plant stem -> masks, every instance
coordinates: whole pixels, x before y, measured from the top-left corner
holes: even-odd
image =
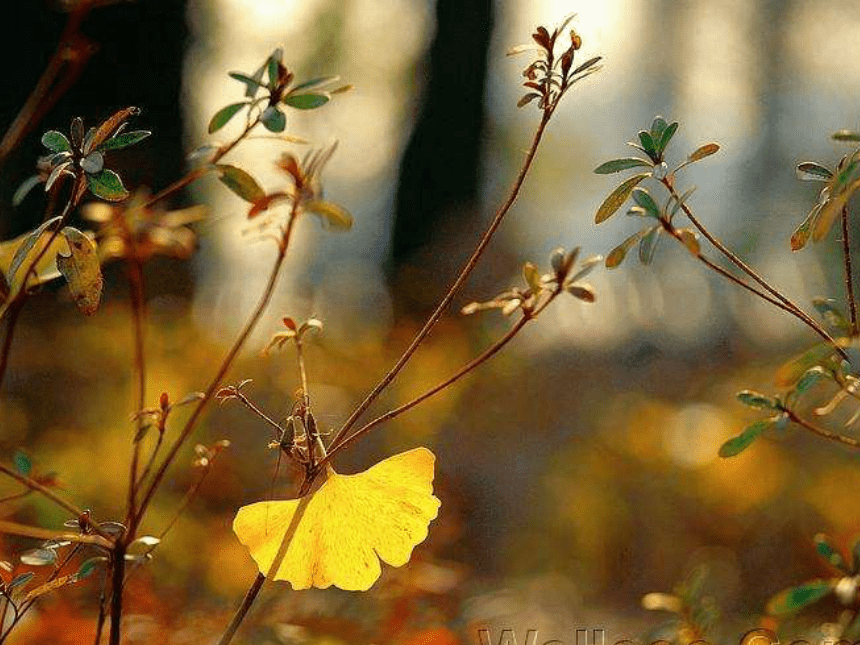
[[[268,576],[258,573],[245,595],[242,601],[217,645],[229,645],[262,588],[267,578],[273,578],[281,565],[301,519],[313,495],[304,494],[300,499],[293,517],[286,531],[278,551],[268,571]]]
[[[121,639],[121,625],[123,606],[123,593],[125,574],[125,564],[126,542],[124,538],[117,539],[114,545],[112,561],[112,574],[110,608],[110,620],[109,645],[120,645]]]
[[[8,364],[8,360],[11,350],[14,333],[20,314],[24,306],[25,301],[23,297],[11,304],[8,312],[5,331],[2,346],[0,349],[0,391],[2,391],[2,386]]]
[[[188,173],[183,177],[174,182],[147,200],[143,206],[144,209],[152,207],[156,203],[163,200],[202,177],[214,170],[214,165],[241,142],[260,123],[259,114],[256,118],[248,122],[242,133],[235,139],[231,142],[220,147],[215,153],[207,165],[193,170]]]
[[[218,390],[223,379],[266,309],[274,292],[298,216],[300,203],[297,199],[293,205],[286,228],[279,243],[277,256],[262,296],[231,348],[223,360],[217,372],[177,438],[172,445],[152,479],[143,497],[133,524],[138,524],[146,511],[155,493],[178,452],[193,431],[205,408]]]
[[[668,179],[664,178],[660,180],[674,198],[690,221],[708,241],[736,266],[756,282],[770,294],[785,305],[784,310],[790,313],[803,322],[823,338],[829,342],[844,359],[848,360],[848,356],[842,347],[838,345],[835,339],[792,301],[773,287],[729,249],[704,226],[677,193],[672,183]]]
[[[508,212],[517,198],[530,168],[548,123],[554,111],[554,106],[544,111],[519,173],[505,201],[498,210],[474,251],[445,295],[407,348],[389,371],[370,392],[344,423],[330,444],[332,448],[336,448],[360,417],[395,378],[433,329],[459,290],[473,270]]]
[[[84,514],[83,510],[60,497],[48,488],[31,478],[21,474],[12,468],[0,463],[0,472],[14,479],[32,490],[41,494],[71,514],[76,520]],[[99,533],[107,539],[111,539],[109,535]]]
[[[857,336],[860,331],[858,324],[857,306],[854,294],[853,283],[853,275],[851,263],[851,256],[849,236],[848,206],[846,205],[842,208],[841,215],[842,237],[842,248],[845,274],[846,294],[849,310],[852,336]]]
[[[81,534],[77,534],[64,531],[59,531],[21,524],[5,520],[0,520],[0,534],[6,534],[15,535],[42,540],[50,540],[67,541],[84,544],[90,544],[109,549],[113,546],[113,541],[99,535]]]
[[[805,429],[825,439],[836,442],[856,450],[860,450],[860,441],[852,437],[839,434],[813,424],[800,417],[792,409],[784,409],[790,420]]]
[[[402,414],[455,383],[485,362],[507,345],[534,316],[523,315],[511,329],[498,341],[452,375],[426,392],[396,408],[390,410],[372,420],[354,432],[332,448],[326,457],[319,462],[320,467],[327,463],[338,453],[367,433],[377,426]]]
[[[132,315],[132,321],[134,337],[134,372],[136,376],[136,396],[135,411],[138,415],[137,432],[134,439],[133,451],[129,475],[127,513],[127,522],[136,515],[136,503],[139,461],[142,438],[139,433],[143,427],[144,419],[139,414],[145,405],[146,395],[145,336],[144,336],[145,306],[145,293],[142,268],[140,261],[136,257],[128,260],[127,267]]]
[[[284,432],[284,428],[270,417],[251,401],[241,391],[237,390],[231,394],[242,403],[258,417],[275,430],[275,438],[279,439]]]

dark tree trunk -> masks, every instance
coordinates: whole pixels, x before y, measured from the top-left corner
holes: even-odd
[[[421,283],[421,276],[403,275],[404,267],[426,265],[423,259],[435,255],[434,249],[440,242],[438,231],[453,224],[459,230],[462,220],[477,217],[478,184],[481,153],[481,138],[484,120],[484,89],[487,72],[487,56],[492,23],[491,0],[436,0],[437,32],[429,54],[427,81],[422,107],[401,164],[392,246],[393,273],[394,283],[411,284],[414,293],[416,276]],[[434,294],[421,290],[430,300],[435,293],[434,285],[428,287]]]

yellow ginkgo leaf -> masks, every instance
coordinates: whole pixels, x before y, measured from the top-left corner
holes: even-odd
[[[338,587],[345,590],[368,590],[381,575],[380,559],[396,568],[407,563],[414,547],[427,537],[429,524],[437,515],[440,502],[432,493],[435,456],[426,448],[417,448],[388,458],[365,471],[354,475],[342,475],[329,471],[323,484],[307,497],[295,500],[258,502],[241,508],[235,517],[233,528],[240,542],[248,548],[260,571],[267,576],[300,505],[303,510],[280,565],[271,579],[288,581],[294,589]]]

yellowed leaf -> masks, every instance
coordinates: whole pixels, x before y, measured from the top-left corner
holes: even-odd
[[[233,528],[240,542],[246,546],[263,574],[269,573],[300,505],[302,514],[273,579],[288,581],[294,589],[326,588],[332,585],[345,590],[368,590],[381,575],[380,560],[397,568],[407,563],[414,547],[427,537],[429,524],[437,515],[440,502],[432,493],[435,456],[426,448],[417,448],[388,458],[361,473],[353,475],[342,475],[329,471],[323,484],[307,497],[298,500],[258,502],[241,508],[235,517]]]

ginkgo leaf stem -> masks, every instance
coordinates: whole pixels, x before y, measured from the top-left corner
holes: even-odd
[[[709,231],[698,219],[667,178],[662,178],[661,182],[666,188],[690,221],[708,241],[732,263],[762,287],[766,292],[784,304],[782,309],[790,313],[800,320],[832,345],[843,358],[848,360],[848,356],[842,347],[840,347],[834,338],[796,304],[767,282]],[[767,301],[773,303],[772,299]]]
[[[439,321],[460,289],[472,272],[507,214],[516,200],[531,166],[547,126],[558,103],[557,100],[552,106],[544,111],[520,170],[506,199],[500,207],[478,243],[475,249],[446,293],[410,344],[393,366],[354,410],[343,424],[332,440],[331,447],[335,449],[362,415],[395,378],[408,362]]]

